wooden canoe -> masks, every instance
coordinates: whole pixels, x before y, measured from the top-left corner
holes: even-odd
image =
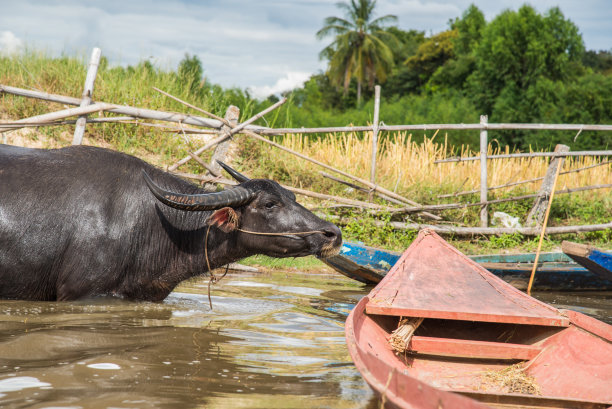
[[[588,245],[564,241],[562,244],[562,251],[576,262],[603,279],[612,281],[612,254],[607,252],[602,251],[594,247]]]
[[[612,290],[612,278],[608,279],[599,275],[574,261],[568,256],[560,252],[540,253],[540,256],[533,289],[540,291],[575,291],[592,290],[605,291]],[[321,260],[342,274],[366,284],[378,284],[400,257],[400,253],[376,248],[353,242],[344,242],[340,254],[329,258]],[[526,289],[535,259],[535,253],[515,254],[475,255],[467,256],[477,262],[494,274],[515,287],[522,290]]]
[[[498,278],[451,246],[433,231],[424,230],[404,253],[388,274],[350,313],[345,326],[347,345],[353,361],[366,381],[380,397],[385,407],[392,408],[428,409],[451,408],[457,409],[498,407],[527,408],[608,408],[612,403],[612,326],[573,311],[558,310],[527,295]],[[411,339],[407,352],[395,353],[388,343],[392,331],[397,328],[400,317],[425,318]]]

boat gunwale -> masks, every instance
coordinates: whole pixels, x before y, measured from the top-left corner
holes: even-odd
[[[390,401],[396,408],[422,408],[412,405],[389,389],[389,381],[392,376],[388,376],[386,386],[382,379],[378,379],[367,367],[362,357],[365,354],[375,359],[400,377],[407,377],[419,385],[419,392],[423,392],[424,386],[442,394],[440,396],[448,397],[447,394],[468,398],[470,404],[460,407],[461,409],[470,408],[491,408],[490,404],[524,405],[545,408],[556,408],[573,407],[579,409],[600,409],[609,408],[612,402],[607,402],[552,396],[543,396],[515,393],[498,393],[456,390],[435,387],[410,374],[409,370],[401,371],[383,361],[369,351],[363,349],[355,329],[360,319],[373,321],[384,332],[389,334],[389,330],[379,325],[373,317],[366,313],[366,306],[369,301],[369,297],[365,296],[357,304],[350,313],[346,321],[345,330],[345,335],[350,355],[355,365],[366,381],[378,395],[385,396],[385,401]],[[588,331],[594,334],[591,330],[597,331],[597,324],[603,324],[596,320],[577,312],[568,310],[563,312],[568,314],[571,325]],[[481,361],[483,359],[465,357],[464,359],[476,361]],[[586,323],[582,325],[581,319],[587,318]],[[568,328],[558,328],[563,331]],[[419,355],[417,350],[415,355]]]

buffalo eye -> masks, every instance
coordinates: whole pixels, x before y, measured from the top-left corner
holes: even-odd
[[[266,202],[264,206],[268,209],[270,209],[276,206],[277,206],[277,202],[273,201],[269,201],[267,202]]]

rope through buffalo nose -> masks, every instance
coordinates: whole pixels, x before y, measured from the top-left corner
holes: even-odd
[[[208,296],[209,304],[212,311],[212,304],[210,290],[211,292],[211,285],[214,284],[224,277],[227,273],[229,268],[229,264],[227,265],[224,274],[220,277],[216,277],[213,273],[209,261],[207,247],[208,249],[208,238],[211,226],[209,225],[206,233],[204,246],[205,254],[205,258],[208,270],[211,277],[208,283]],[[256,232],[242,229],[238,228],[237,230],[244,233],[257,235],[276,236],[282,236],[289,237],[299,235],[307,235],[319,233],[326,235],[326,232],[321,230],[298,232],[286,232],[282,233],[266,232]]]
[[[256,235],[277,236],[285,236],[287,237],[299,235],[307,235],[319,233],[324,234],[326,234],[326,232],[319,230],[314,231],[294,232],[284,232],[280,233],[268,232],[256,232],[237,228],[239,229],[235,229],[237,230],[244,233]]]

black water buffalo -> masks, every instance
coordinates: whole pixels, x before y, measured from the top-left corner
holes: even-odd
[[[158,169],[135,157],[102,148],[77,146],[53,150],[32,149],[0,145],[0,299],[72,300],[98,296],[114,296],[128,299],[161,301],[183,280],[213,269],[254,254],[264,254],[275,257],[326,256],[335,253],[341,244],[341,232],[336,226],[319,218],[297,203],[293,194],[271,180],[247,178],[227,168],[241,182],[237,187],[214,193],[207,192],[186,181]],[[253,233],[286,233],[281,235],[262,235]]]

